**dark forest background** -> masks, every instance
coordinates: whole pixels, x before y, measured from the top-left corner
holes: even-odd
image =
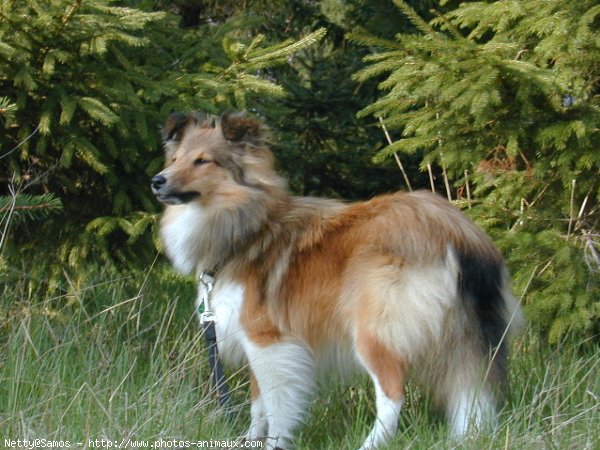
[[[529,317],[552,343],[570,333],[597,338],[600,313],[599,177],[600,161],[600,6],[594,1],[509,0],[493,2],[353,0],[230,1],[160,0],[62,0],[30,1],[5,0],[0,7],[0,278],[6,289],[21,282],[42,296],[86,286],[91,278],[129,273],[151,266],[157,253],[155,225],[161,208],[150,192],[148,180],[163,164],[159,128],[170,111],[200,110],[215,113],[242,108],[262,118],[274,132],[273,150],[294,194],[328,196],[357,200],[400,189],[434,189],[464,210],[491,234],[508,258],[517,296],[522,297]]]

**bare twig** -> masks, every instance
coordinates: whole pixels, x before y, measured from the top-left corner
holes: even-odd
[[[448,200],[451,201],[452,201],[452,196],[450,188],[449,181],[446,170],[445,166],[442,162],[442,171],[444,182]]]
[[[443,156],[442,152],[441,151],[442,144],[442,140],[441,136],[438,136],[438,147],[440,147],[440,162],[442,169],[442,173],[446,191],[447,195],[448,201],[452,201],[452,197],[449,182],[445,165],[442,160]],[[439,112],[436,112],[436,119],[438,119],[439,121],[440,116]]]
[[[431,189],[431,190],[434,194],[436,191],[434,182],[434,178],[431,164],[428,163],[427,165],[428,175],[429,173],[429,178]]]
[[[15,188],[14,184],[10,183],[8,187],[11,197],[11,202],[7,209],[5,216],[1,218],[0,222],[5,221],[3,228],[0,235],[0,253],[1,253],[5,240],[8,235],[9,227],[16,208],[17,197],[19,192],[19,188]]]
[[[408,178],[407,174],[399,157],[396,151],[393,154],[396,161],[399,167],[404,178],[404,180],[409,190],[412,191],[412,187]],[[393,142],[385,124],[381,116],[379,116],[378,119],[381,124],[382,129],[386,137],[388,143],[390,146]]]
[[[583,216],[583,214],[589,198],[591,191],[585,196],[585,197],[579,210],[577,218],[578,222]]]
[[[574,202],[576,183],[576,179],[573,179],[571,185],[570,206],[569,220],[568,227],[567,236],[567,240],[569,239],[571,234],[574,220]]]
[[[590,233],[585,230],[582,230],[582,233],[585,240],[584,259],[587,265],[590,272],[596,273],[600,273],[600,254],[598,250],[600,247],[600,242],[593,239],[594,238],[600,238],[600,235]]]
[[[41,125],[39,123],[38,125],[30,135],[29,135],[24,139],[17,145],[14,148],[2,155],[0,155],[0,159],[2,159],[8,156],[17,150],[22,146],[30,139],[39,131]]]
[[[466,170],[464,171],[465,177],[465,184],[468,204],[468,208],[471,209],[471,201],[472,203],[471,194],[469,181],[468,174],[468,170]]]
[[[522,226],[524,223],[523,216],[524,218],[525,205],[528,208],[532,208],[542,196],[550,186],[549,182],[536,196],[533,201],[527,202],[525,198],[522,198],[520,204],[520,214],[518,219],[515,223],[511,228],[512,232],[518,226]]]

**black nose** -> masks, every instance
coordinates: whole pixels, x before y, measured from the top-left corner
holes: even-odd
[[[165,177],[161,175],[155,175],[151,180],[151,185],[153,190],[158,191],[165,185],[166,181],[167,181]]]

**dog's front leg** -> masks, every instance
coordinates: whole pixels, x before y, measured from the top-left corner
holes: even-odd
[[[251,423],[249,428],[245,435],[245,440],[261,440],[267,437],[268,429],[268,423],[263,400],[258,383],[251,369],[250,370],[250,383],[251,405]]]
[[[310,350],[301,342],[290,339],[284,339],[269,343],[255,343],[249,340],[246,345],[246,350],[251,369],[260,393],[256,401],[262,402],[262,410],[268,424],[267,435],[267,449],[286,449],[290,447],[294,430],[303,420],[314,389],[314,361]],[[259,403],[256,403],[256,414],[260,413]],[[265,426],[261,419],[256,423],[261,426]]]

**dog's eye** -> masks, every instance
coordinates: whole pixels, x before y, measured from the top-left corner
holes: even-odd
[[[205,164],[211,162],[202,158],[198,158],[194,161],[194,165],[198,165],[197,166]]]

